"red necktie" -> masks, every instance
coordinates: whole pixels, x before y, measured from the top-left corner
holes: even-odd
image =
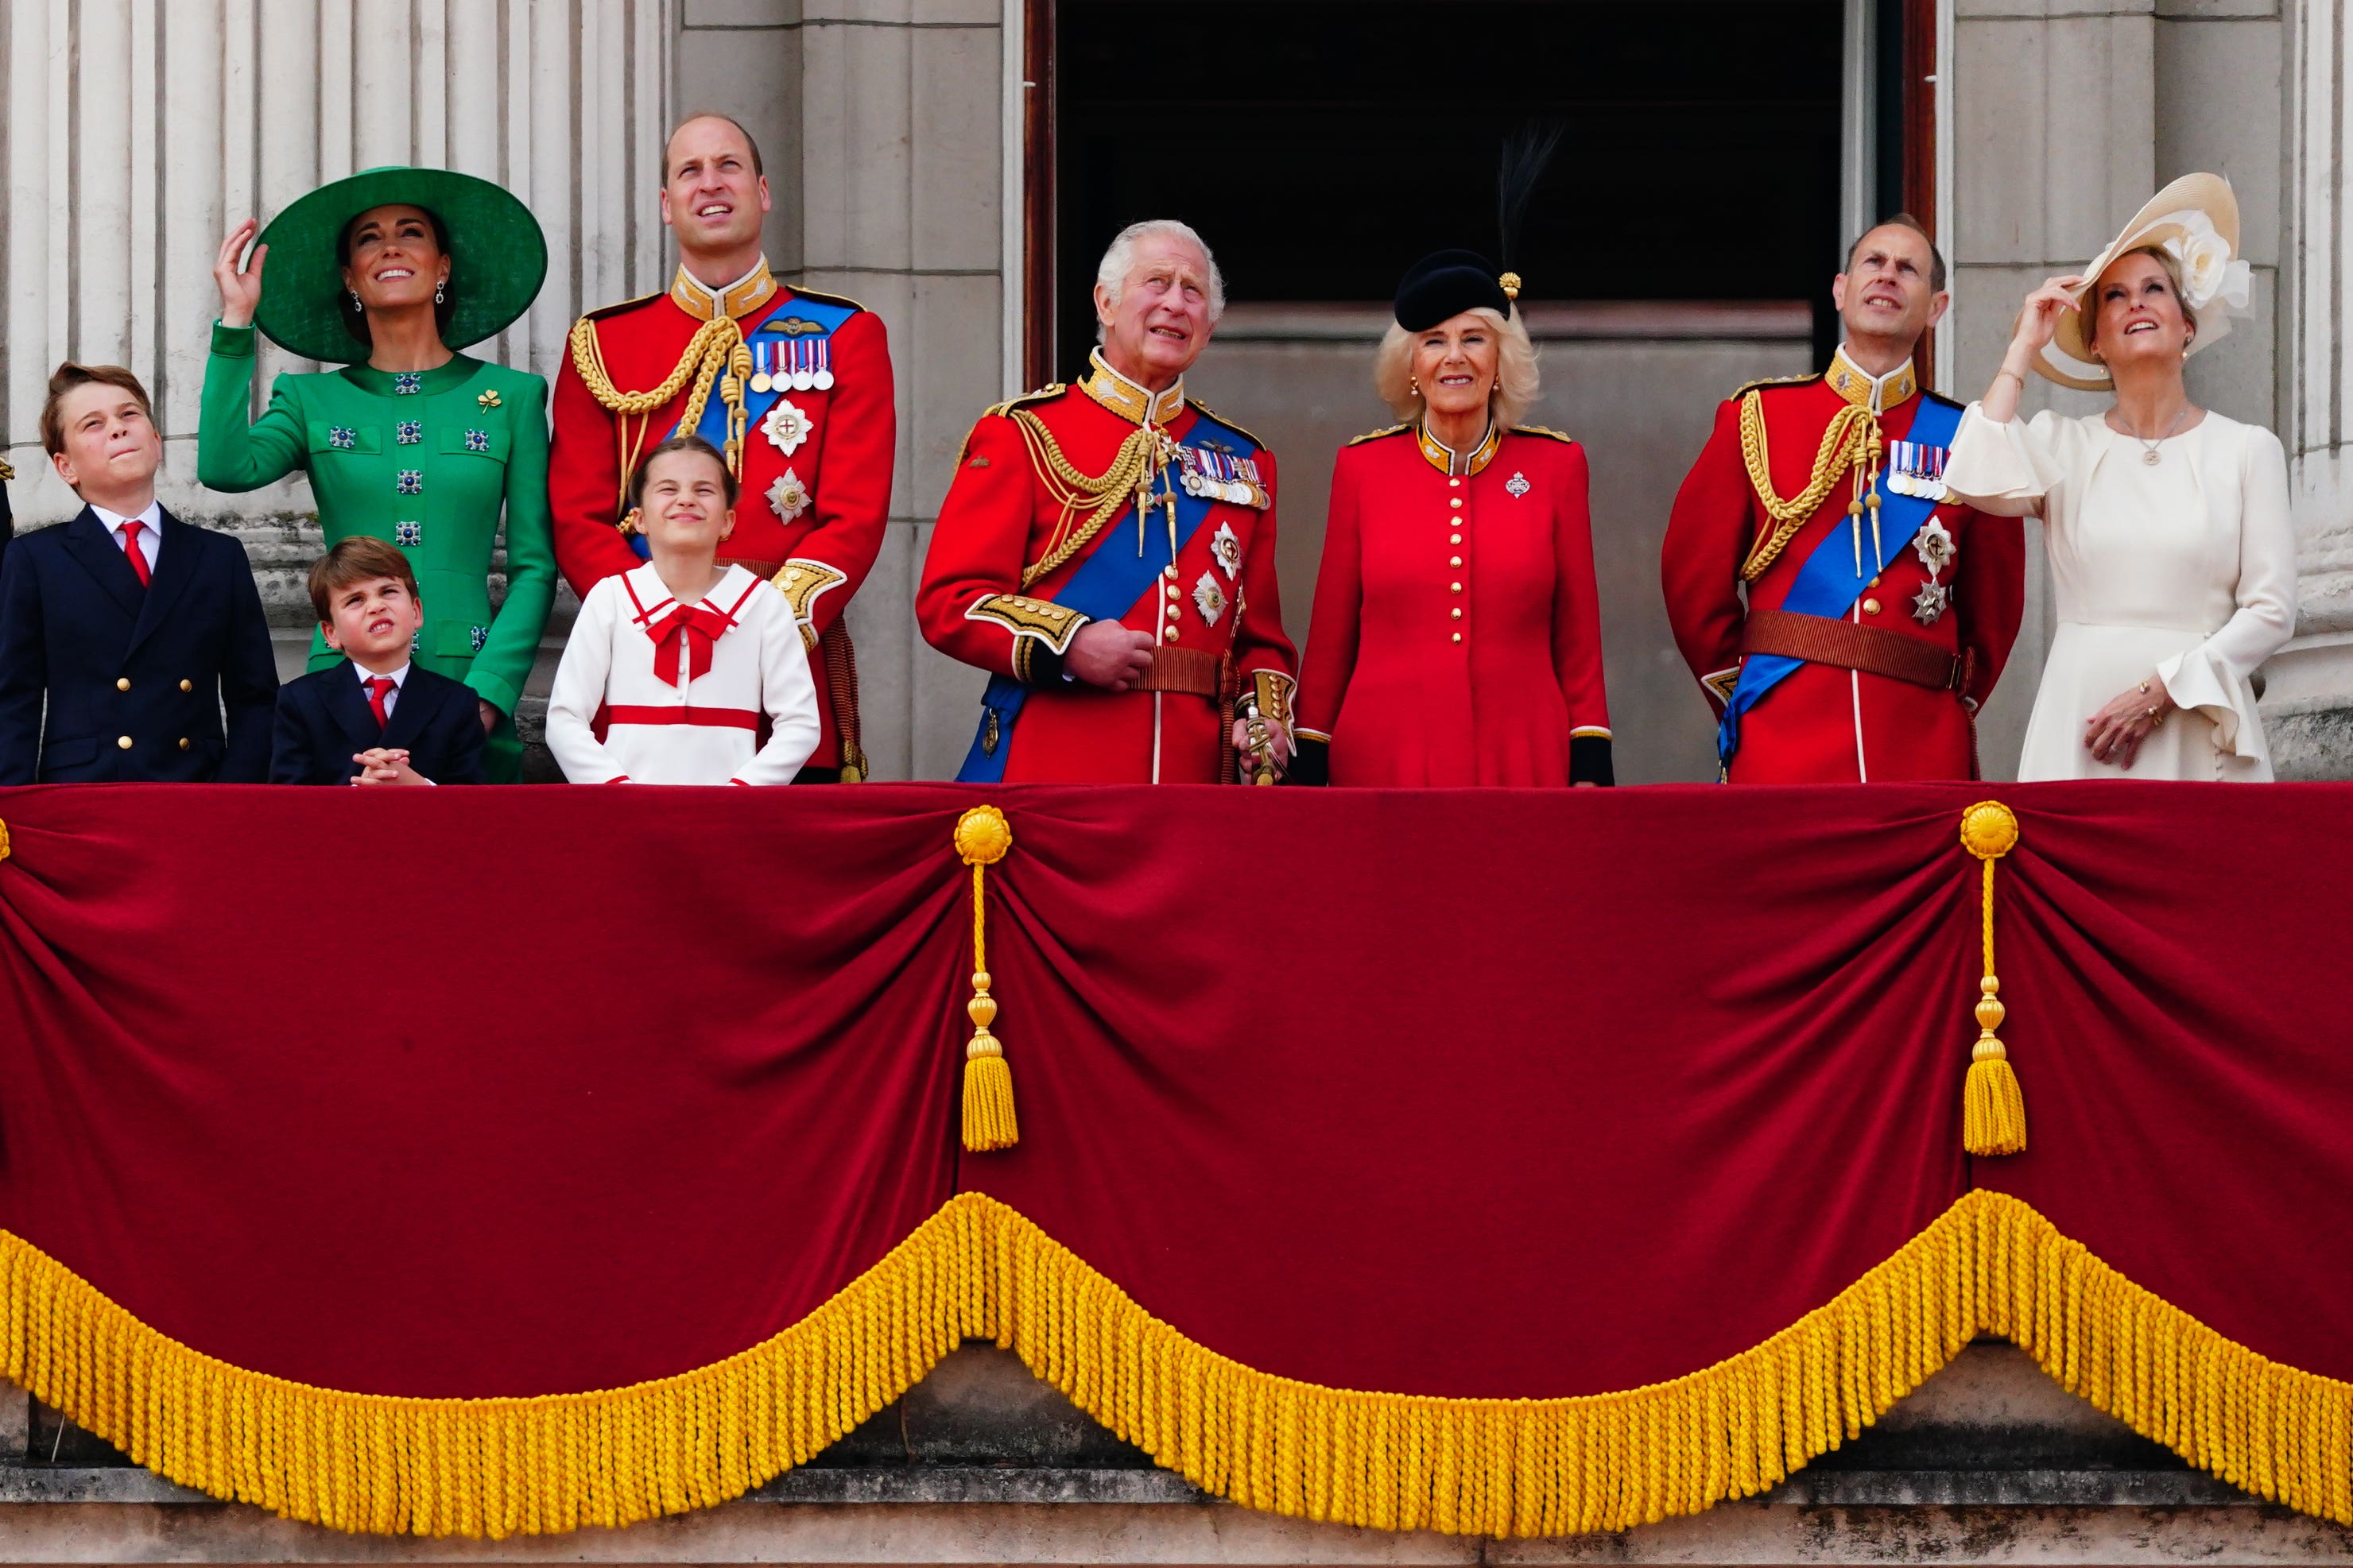
[[[371,677],[364,681],[369,689],[369,704],[381,731],[388,726],[387,696],[396,689],[396,682],[391,677]]]
[[[122,532],[124,552],[142,589],[151,584],[152,572],[144,552],[138,542],[138,535],[145,525],[138,519],[123,522]]]
[[[712,665],[714,641],[734,624],[730,616],[700,602],[692,605],[678,605],[657,625],[649,625],[646,631],[656,646],[655,668],[658,676],[683,688],[693,679],[707,673]],[[678,647],[681,637],[687,649],[687,672],[683,678],[678,674]]]

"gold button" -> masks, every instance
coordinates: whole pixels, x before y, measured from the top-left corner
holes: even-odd
[[[1455,582],[1450,584],[1451,591],[1457,594],[1462,592],[1462,584],[1459,582]]]
[[[1178,587],[1172,584],[1166,587],[1166,596],[1173,601],[1178,599],[1181,595],[1181,592]]]
[[[1458,497],[1450,499],[1450,507],[1459,509],[1462,504],[1461,499]]]
[[[1454,619],[1460,619],[1462,616],[1462,610],[1459,607],[1455,607],[1451,612],[1451,617]]]
[[[1460,478],[1449,478],[1450,488],[1459,488],[1461,482]]]
[[[1453,643],[1460,644],[1462,640],[1462,635],[1459,632],[1451,634],[1451,639]]]
[[[119,678],[116,683],[117,690],[125,691],[131,689],[131,683],[127,677]]]
[[[1456,544],[1460,544],[1462,541],[1462,537],[1459,532],[1450,535],[1450,542]]]
[[[130,750],[133,744],[132,738],[127,735],[120,736],[117,743],[120,750]]]
[[[1179,627],[1171,625],[1166,631],[1166,641],[1174,642],[1179,639]]]
[[[187,738],[184,737],[179,740],[178,744],[179,749],[185,751],[189,750],[191,746],[191,741]]]
[[[1867,587],[1873,589],[1879,586],[1880,581],[1879,577],[1875,576],[1868,583]]]
[[[179,689],[184,692],[191,692],[193,689],[193,684],[191,680],[184,679],[179,683]]]
[[[1462,559],[1459,556],[1455,556],[1450,558],[1450,566],[1458,568],[1462,565]]]
[[[1164,576],[1172,581],[1176,577],[1177,570],[1173,562],[1164,569]]]
[[[1863,601],[1862,609],[1866,614],[1876,615],[1881,612],[1881,603],[1875,598],[1867,598]]]

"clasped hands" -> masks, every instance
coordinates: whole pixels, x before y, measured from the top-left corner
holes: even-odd
[[[410,767],[410,753],[406,749],[376,747],[354,753],[352,760],[361,765],[361,772],[349,781],[355,786],[385,785],[424,785],[432,783]]]
[[[1152,665],[1156,640],[1153,636],[1113,622],[1094,620],[1077,631],[1064,658],[1064,672],[1074,680],[1113,692],[1128,692]],[[1264,729],[1268,757],[1279,773],[1286,769],[1294,748],[1288,726],[1269,716],[1256,721]],[[1232,741],[1240,755],[1242,777],[1250,776],[1250,720],[1237,719]]]
[[[2176,708],[2161,678],[2154,673],[2145,681],[2115,698],[2086,721],[2084,742],[2096,761],[2129,771],[2143,742]]]

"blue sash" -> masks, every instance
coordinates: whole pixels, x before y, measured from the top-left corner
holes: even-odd
[[[1166,528],[1145,526],[1142,554],[1127,549],[1124,534],[1135,516],[1133,501],[1104,526],[1090,553],[1050,601],[1099,621],[1115,621],[1126,614],[1146,592],[1154,590],[1174,558]],[[993,675],[983,696],[983,711],[976,739],[956,777],[957,782],[997,783],[1002,780],[1015,726],[1030,689],[1008,675]],[[1259,449],[1245,435],[1201,415],[1184,438],[1186,446],[1202,446],[1205,437],[1219,439],[1235,455],[1253,458]],[[1216,503],[1214,498],[1193,496],[1176,492],[1176,548],[1179,553]],[[1152,507],[1156,511],[1162,503],[1156,497]]]
[[[1857,573],[1846,529],[1833,527],[1810,552],[1780,608],[1788,613],[1843,619],[1878,569],[1873,562]],[[1738,747],[1740,718],[1768,691],[1806,661],[1778,655],[1751,654],[1743,660],[1736,686],[1719,723],[1719,762],[1727,768]],[[1940,503],[1926,497],[1889,494],[1884,488],[1885,470],[1874,479],[1874,490],[1880,495],[1879,527],[1884,557],[1891,560],[1909,546]],[[1950,447],[1964,409],[1925,393],[1905,439],[1930,447]]]
[[[773,309],[766,319],[744,336],[747,343],[762,339],[781,343],[829,341],[832,334],[857,311],[848,307],[796,295]],[[765,438],[760,433],[760,424],[777,401],[795,393],[788,387],[773,384],[767,393],[752,392],[747,381],[744,395],[745,442]],[[715,384],[694,431],[723,454],[728,436],[728,409]],[[628,542],[640,560],[649,559],[649,546],[642,532],[630,535]],[[787,321],[816,323],[821,331],[784,332],[781,325]],[[682,433],[682,423],[669,431],[664,439]]]

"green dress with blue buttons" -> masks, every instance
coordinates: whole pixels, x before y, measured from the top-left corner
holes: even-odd
[[[203,395],[197,464],[201,483],[229,493],[252,490],[306,468],[328,545],[361,534],[400,546],[412,560],[425,612],[416,653],[424,667],[465,683],[505,715],[490,738],[485,769],[495,781],[520,777],[521,747],[512,721],[555,595],[556,571],[547,487],[547,385],[543,378],[459,354],[436,370],[395,374],[353,364],[337,371],[279,375],[266,413],[248,424],[247,411],[255,368],[256,330],[216,324]],[[507,592],[495,612],[489,600],[489,577],[502,514],[506,531]],[[343,658],[315,635],[308,668],[330,668]]]

